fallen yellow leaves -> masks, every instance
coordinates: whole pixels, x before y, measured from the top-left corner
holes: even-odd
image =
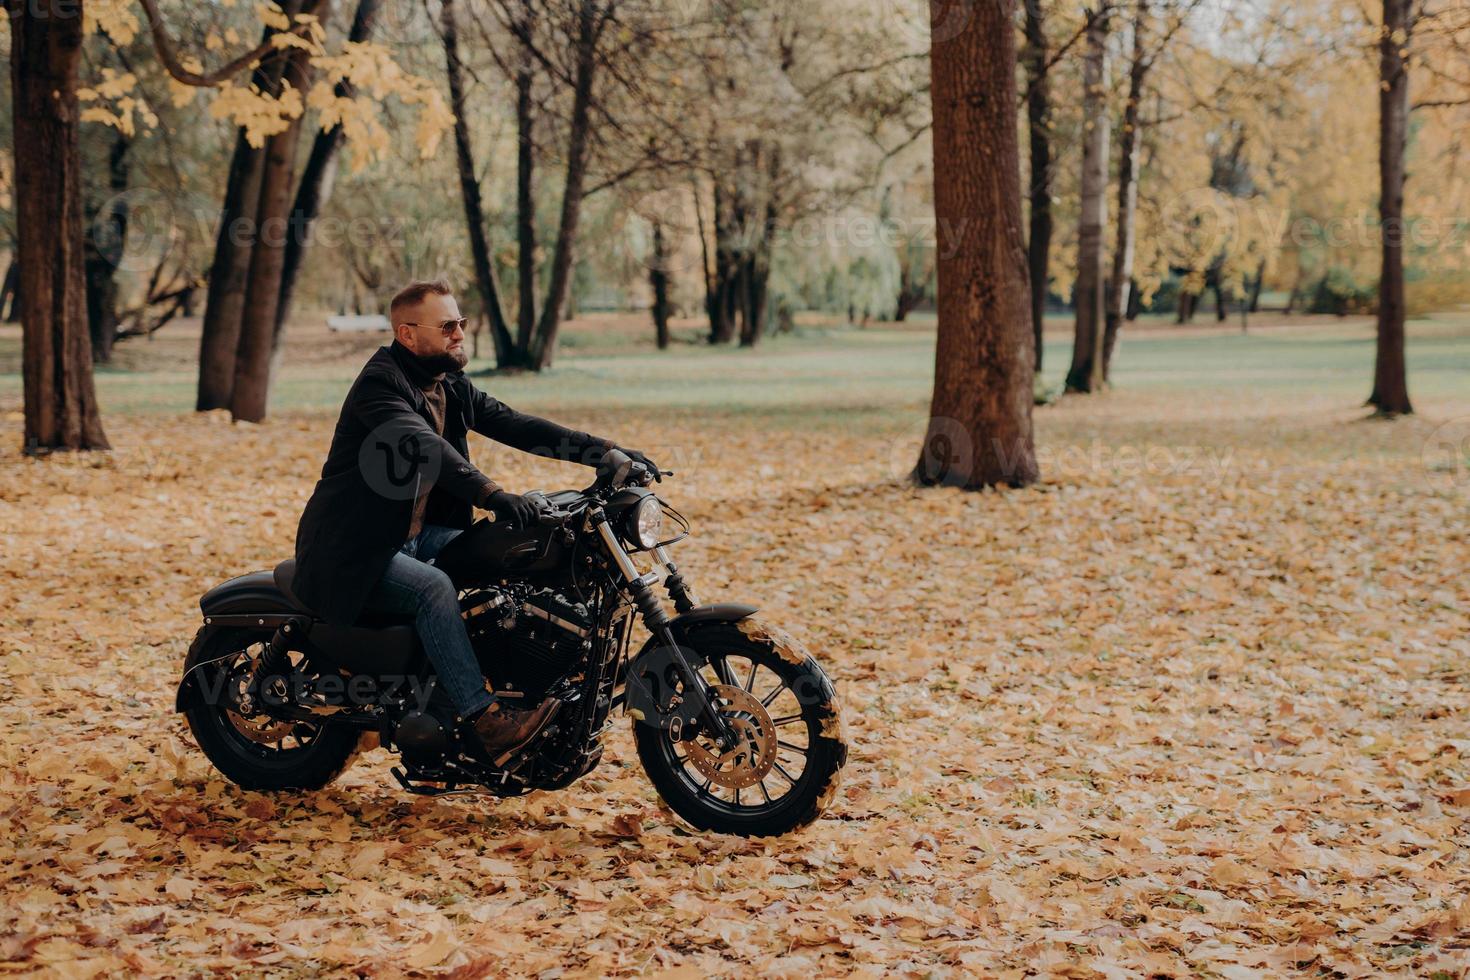
[[[665,486],[697,530],[678,554],[703,599],[751,600],[815,654],[837,682],[853,752],[828,818],[789,840],[748,841],[687,834],[659,805],[620,726],[599,769],[566,791],[507,801],[409,799],[390,784],[385,753],[371,753],[324,793],[267,797],[239,792],[208,767],[171,711],[173,687],[204,588],[285,555],[331,428],[329,415],[285,415],[263,428],[225,427],[209,419],[114,416],[108,426],[120,451],[102,459],[23,460],[1,441],[0,554],[0,972],[42,969],[65,976],[223,972],[606,976],[1025,975],[1077,976],[1464,973],[1469,926],[1470,592],[1465,577],[1470,488],[1420,479],[1414,421],[1364,428],[1267,398],[1235,418],[1148,394],[1117,392],[1098,405],[1061,405],[1040,415],[1043,442],[1083,447],[1098,435],[1144,448],[1187,439],[1234,455],[1225,474],[1131,475],[1103,466],[1034,491],[977,495],[908,489],[889,472],[885,442],[904,422],[875,415],[663,418],[587,412],[564,420],[648,449],[693,440],[723,447]],[[577,485],[579,470],[495,451],[491,471],[511,487]],[[739,460],[802,459],[769,483]]]

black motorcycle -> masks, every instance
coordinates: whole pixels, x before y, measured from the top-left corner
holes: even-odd
[[[699,829],[750,836],[780,835],[817,819],[832,799],[847,752],[835,688],[816,661],[790,635],[755,618],[756,607],[732,603],[700,605],[666,549],[688,535],[689,523],[648,488],[654,474],[628,463],[604,469],[588,489],[543,494],[540,522],[528,529],[482,519],[447,545],[435,561],[459,589],[462,614],[485,677],[503,703],[530,707],[551,696],[564,702],[553,723],[522,749],[493,758],[457,729],[410,620],[366,614],[350,628],[332,627],[291,592],[295,561],[224,582],[201,597],[204,622],[189,650],[176,702],[201,748],[223,775],[250,790],[311,790],[327,785],[375,742],[401,754],[396,780],[412,793],[488,792],[502,797],[566,787],[598,765],[614,711],[630,715],[641,765],[670,809]],[[635,654],[628,656],[636,612],[651,635]],[[654,591],[661,579],[676,612],[671,617]]]

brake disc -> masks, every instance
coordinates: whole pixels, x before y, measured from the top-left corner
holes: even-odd
[[[236,730],[250,741],[265,745],[274,745],[292,733],[296,726],[296,722],[277,719],[264,715],[260,715],[247,719],[233,711],[227,710],[227,718]]]
[[[296,722],[275,718],[262,712],[246,715],[241,712],[242,702],[249,704],[250,699],[244,694],[244,685],[248,683],[250,676],[248,672],[242,675],[238,674],[232,679],[233,697],[229,699],[232,703],[225,707],[225,715],[230,724],[245,738],[257,744],[274,745],[293,733]]]
[[[775,727],[767,710],[755,696],[735,685],[712,685],[709,689],[709,697],[736,736],[736,744],[723,755],[714,751],[698,738],[686,743],[689,761],[699,773],[714,784],[730,789],[739,789],[758,784],[771,770],[777,757],[777,739]]]

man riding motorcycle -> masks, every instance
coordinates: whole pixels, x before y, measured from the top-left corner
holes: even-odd
[[[413,616],[418,636],[461,725],[471,727],[481,746],[492,756],[515,750],[529,742],[553,719],[561,703],[553,697],[525,711],[500,704],[487,687],[461,617],[456,589],[447,574],[430,564],[448,542],[471,524],[473,507],[494,511],[497,517],[525,525],[537,519],[537,499],[508,492],[473,466],[468,458],[467,432],[472,430],[518,450],[598,467],[615,450],[658,475],[658,467],[642,453],[513,409],[476,388],[462,372],[468,361],[463,345],[465,322],[448,283],[441,280],[411,282],[392,299],[389,312],[395,341],[373,353],[347,394],[321,475],[298,525],[293,593],[332,625],[349,626],[365,611]]]

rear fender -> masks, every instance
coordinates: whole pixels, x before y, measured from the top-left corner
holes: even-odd
[[[206,625],[197,632],[185,660],[183,675],[177,688],[174,707],[175,713],[181,713],[203,702],[206,695],[199,682],[201,669],[211,662],[207,657],[207,652],[213,639],[227,627]]]

